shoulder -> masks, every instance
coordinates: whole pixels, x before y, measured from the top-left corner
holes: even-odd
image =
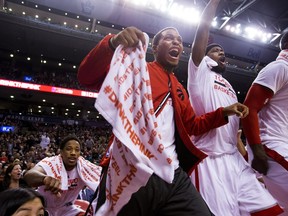
[[[270,63],[261,70],[258,75],[256,79],[267,77],[268,78],[285,77],[285,75],[288,79],[288,64],[282,60],[278,60]]]

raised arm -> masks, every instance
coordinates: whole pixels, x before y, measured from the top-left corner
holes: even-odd
[[[145,44],[145,39],[144,35],[142,31],[134,27],[128,27],[121,31],[116,35],[108,35],[95,46],[83,60],[80,65],[78,72],[78,80],[82,85],[95,90],[100,90],[102,84],[109,70],[111,61],[116,47],[121,44],[125,47],[132,47],[137,45],[140,39]]]
[[[113,35],[108,35],[95,46],[85,57],[82,61],[79,67],[77,77],[78,75],[78,80],[80,84],[86,87],[97,90],[100,90],[102,84],[109,70],[110,66],[110,62],[111,62],[114,51],[109,42]]]
[[[195,65],[198,66],[202,60],[205,55],[205,52],[208,41],[209,35],[209,31],[211,24],[216,12],[217,7],[220,1],[221,0],[210,0],[204,9],[201,16],[200,21],[196,30],[196,31],[191,51],[192,55],[192,59]]]

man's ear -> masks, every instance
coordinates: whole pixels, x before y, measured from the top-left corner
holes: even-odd
[[[152,48],[153,54],[155,55],[157,51],[157,47],[159,47],[157,45],[153,45]]]

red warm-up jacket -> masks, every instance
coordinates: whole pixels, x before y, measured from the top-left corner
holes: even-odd
[[[219,107],[216,111],[205,114],[201,116],[196,116],[189,100],[187,92],[177,79],[175,75],[164,70],[162,66],[157,61],[147,63],[151,84],[154,110],[160,103],[170,90],[173,103],[176,128],[176,134],[175,138],[176,144],[176,150],[181,167],[188,173],[190,174],[194,167],[203,159],[207,156],[207,155],[198,149],[191,141],[190,136],[193,135],[200,135],[212,129],[226,124],[228,120],[224,117],[222,112],[223,108]],[[109,35],[99,42],[95,48],[91,50],[89,54],[84,58],[80,65],[78,72],[78,79],[81,84],[92,89],[99,90],[106,76],[109,71],[110,63],[112,59],[114,51],[109,44],[109,39],[114,35]],[[169,79],[171,83],[169,88]]]

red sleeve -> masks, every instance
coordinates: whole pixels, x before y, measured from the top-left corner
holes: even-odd
[[[228,117],[225,117],[223,114],[223,107],[221,107],[216,110],[212,112],[210,112],[200,116],[192,116],[193,120],[193,124],[189,124],[191,125],[190,131],[190,135],[195,135],[195,136],[203,134],[211,130],[212,129],[222,126],[228,123]]]
[[[110,63],[112,59],[114,51],[110,46],[109,42],[110,38],[114,35],[108,35],[101,40],[89,53],[82,61],[79,67],[77,77],[78,75],[78,80],[80,84],[84,86],[92,89],[99,90],[108,72],[110,67]]]
[[[272,90],[268,88],[258,84],[253,84],[249,90],[246,96],[244,103],[249,109],[249,115],[246,117],[242,119],[242,122],[243,130],[249,144],[250,145],[257,144],[261,144],[261,140],[259,134],[260,133],[259,128],[258,117],[258,113],[264,106],[273,95],[274,94]]]
[[[190,103],[188,94],[182,85],[178,81],[176,77],[171,75],[170,79],[172,83],[171,89],[172,97],[174,102],[173,105],[177,115],[176,122],[180,119],[187,132],[190,136],[193,135],[200,135],[205,133],[215,128],[219,127],[228,123],[228,118],[223,115],[223,106],[214,111],[205,114],[200,116],[196,116],[193,108]],[[184,95],[179,94],[180,92]]]

